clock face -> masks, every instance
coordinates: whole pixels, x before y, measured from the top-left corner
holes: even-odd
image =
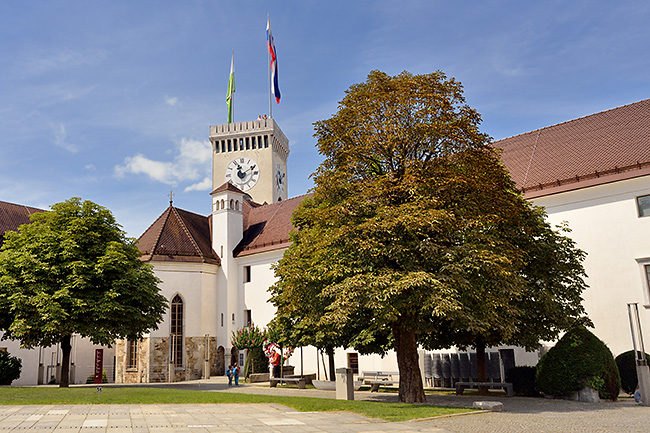
[[[229,163],[225,171],[225,180],[232,183],[244,192],[254,187],[258,180],[259,176],[259,168],[253,159],[245,157],[239,157]]]
[[[276,190],[281,197],[284,193],[285,189],[286,174],[282,171],[282,167],[280,163],[277,163],[276,168],[275,180],[276,186]]]

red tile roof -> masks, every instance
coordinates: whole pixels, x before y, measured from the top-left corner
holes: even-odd
[[[235,256],[241,256],[288,247],[290,243],[289,240],[289,233],[294,229],[291,220],[294,209],[308,196],[301,196],[274,203],[256,207],[244,208],[245,215],[243,239],[235,250]]]
[[[44,212],[44,210],[32,207],[0,201],[0,247],[2,246],[4,239],[4,231],[15,231],[21,225],[30,222],[29,216],[34,213],[40,212]]]
[[[146,261],[154,260],[159,261],[202,262],[220,264],[220,259],[211,246],[211,218],[200,215],[170,206],[140,237],[137,245],[143,255],[142,259]]]
[[[650,174],[650,99],[642,101],[497,141],[493,143],[494,147],[503,149],[502,160],[510,172],[517,185],[529,198]]]

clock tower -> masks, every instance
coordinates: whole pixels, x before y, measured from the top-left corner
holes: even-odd
[[[260,203],[273,203],[287,198],[287,160],[289,153],[289,145],[288,140],[277,124],[272,118],[250,121],[210,126],[210,140],[213,150],[213,191],[225,182],[230,182],[252,197],[253,201]]]

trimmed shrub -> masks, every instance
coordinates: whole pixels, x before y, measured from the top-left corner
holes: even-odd
[[[635,354],[633,350],[632,350],[619,354],[615,359],[619,371],[621,382],[621,387],[627,394],[633,394],[636,388],[638,382],[636,370]],[[649,365],[650,365],[650,355],[646,353],[646,358]]]
[[[576,327],[565,334],[558,342],[540,361],[537,366],[536,381],[536,389],[546,395],[567,396],[588,386],[598,391],[600,398],[613,400],[617,399],[620,388],[620,376],[612,354],[605,344],[584,327]]]
[[[22,363],[21,359],[11,355],[6,351],[0,351],[0,385],[10,385],[12,381],[19,378],[21,373]]]
[[[513,384],[513,390],[516,395],[534,397],[540,396],[540,394],[535,388],[536,367],[527,366],[511,367],[506,374],[506,382]]]

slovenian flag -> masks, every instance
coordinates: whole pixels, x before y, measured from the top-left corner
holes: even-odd
[[[271,91],[275,98],[277,103],[279,104],[281,96],[279,88],[278,79],[278,71],[276,51],[272,34],[270,23],[270,17],[267,21],[267,46],[271,62],[270,64],[271,84]]]
[[[231,66],[229,78],[227,94],[226,101],[228,110],[227,119],[227,123],[232,123],[233,117],[233,101],[235,90],[234,62],[234,49],[231,60]]]

